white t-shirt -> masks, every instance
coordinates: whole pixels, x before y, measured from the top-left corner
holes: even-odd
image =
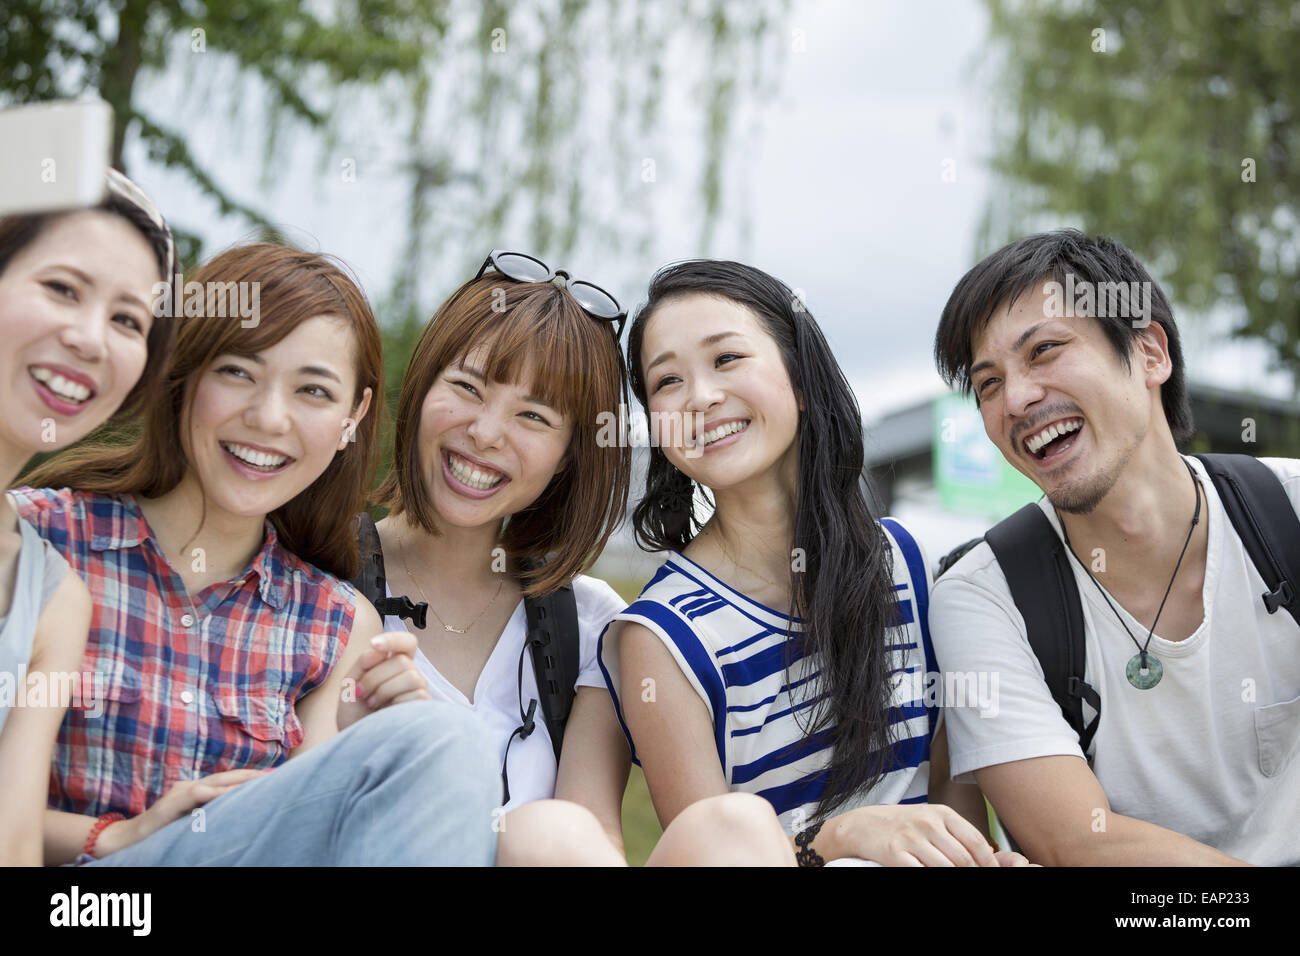
[[[1149,649],[1163,664],[1163,678],[1153,689],[1137,690],[1125,678],[1126,663],[1138,650],[1082,567],[1072,561],[1085,623],[1086,679],[1102,698],[1102,715],[1093,744],[1093,770],[1115,812],[1163,826],[1253,864],[1300,865],[1300,627],[1284,609],[1269,615],[1260,597],[1266,587],[1235,531],[1201,462],[1187,458],[1201,480],[1208,523],[1207,561],[1202,596],[1205,618],[1190,638],[1174,643],[1153,635]],[[1047,755],[1082,755],[1077,738],[1053,700],[1002,571],[986,543],[979,544],[936,582],[931,607],[931,631],[942,670],[998,676],[997,711],[982,716],[969,706],[947,708],[951,773],[964,781],[978,768]],[[1279,476],[1294,507],[1300,514],[1300,460],[1260,459]],[[1111,599],[1133,635],[1143,641],[1148,630]],[[1047,499],[1039,503],[1059,535],[1061,528]]]
[[[433,699],[458,704],[476,714],[497,746],[497,765],[505,759],[507,743],[520,722],[519,661],[523,652],[522,699],[525,711],[530,700],[539,698],[531,657],[524,650],[526,639],[525,603],[520,599],[481,672],[471,702],[417,650],[415,662],[427,680]],[[503,806],[508,811],[534,800],[553,798],[558,767],[551,740],[539,705],[535,715],[535,730],[525,739],[515,738],[509,748],[508,776],[511,800]],[[579,624],[579,674],[574,687],[590,686],[604,690],[605,684],[597,662],[597,641],[606,624],[625,607],[626,602],[603,580],[579,574],[573,581]],[[383,622],[386,630],[407,630],[404,620],[390,615]],[[424,633],[438,626],[432,615]]]

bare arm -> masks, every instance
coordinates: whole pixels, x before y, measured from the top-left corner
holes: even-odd
[[[634,741],[660,823],[666,829],[681,811],[698,800],[729,792],[714,740],[713,725],[708,709],[659,638],[643,626],[628,622],[615,623],[606,639],[619,639],[621,701],[627,725]],[[622,627],[616,638],[613,628]]]
[[[358,709],[358,716],[369,712],[362,703],[343,703],[344,681],[361,657],[370,647],[370,639],[384,630],[378,614],[370,602],[358,594],[358,605],[346,647],[324,682],[308,695],[296,703],[295,709],[304,729],[304,739],[289,755],[294,757],[332,738],[340,731],[339,711],[343,708]]]
[[[1028,858],[1047,865],[1123,866],[1243,865],[1247,864],[1181,834],[1147,822],[1112,812],[1102,787],[1083,758],[1072,756],[1045,756],[990,766],[975,772],[978,783]]]
[[[624,852],[621,816],[622,801],[630,770],[630,755],[609,694],[602,688],[579,686],[566,726],[554,797],[580,804],[592,812],[621,856]]]
[[[75,861],[97,818],[78,814],[46,809],[43,816],[44,863],[48,866],[57,866]],[[110,826],[98,842],[101,842],[114,827]]]
[[[0,736],[0,865],[41,865],[43,858],[43,821],[49,786],[51,759],[68,701],[47,700],[45,707],[12,707]],[[80,670],[91,614],[91,598],[85,585],[75,571],[68,570],[38,620],[27,674],[70,674]],[[46,680],[46,687],[68,686],[65,680]]]
[[[109,824],[99,833],[94,848],[95,858],[102,858],[143,840],[158,830],[231,789],[268,771],[249,769],[239,769],[222,772],[193,780],[179,781],[147,810],[140,815]],[[97,818],[91,816],[46,809],[44,813],[45,859],[47,865],[59,865],[74,861],[80,853]]]

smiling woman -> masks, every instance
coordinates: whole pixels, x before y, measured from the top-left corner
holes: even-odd
[[[0,487],[7,487],[31,455],[71,444],[136,400],[154,383],[170,349],[175,324],[168,318],[154,319],[147,303],[157,278],[170,272],[172,236],[152,202],[120,173],[108,172],[108,198],[95,209],[0,218],[0,338],[6,345],[0,364]],[[42,860],[41,823],[47,776],[57,729],[68,701],[58,695],[38,706],[10,707],[29,681],[66,686],[84,651],[91,596],[60,554],[17,514],[7,499],[0,502],[0,686],[7,685],[11,694],[0,693],[0,864],[38,863]]]
[[[594,833],[597,860],[620,860],[619,804],[628,772],[625,749],[610,731],[614,720],[593,665],[595,635],[622,602],[606,583],[580,574],[597,555],[622,514],[629,482],[630,451],[602,445],[598,438],[600,414],[616,407],[624,394],[621,358],[612,325],[586,311],[577,298],[547,281],[515,281],[495,272],[463,283],[438,310],[417,342],[404,378],[398,404],[393,469],[376,495],[393,510],[378,526],[379,541],[391,560],[386,578],[392,591],[424,599],[429,621],[410,625],[419,647],[416,659],[432,695],[469,710],[489,732],[505,786],[503,858],[510,859],[530,816],[515,816],[515,808],[561,794],[593,811],[575,845],[553,862],[586,862],[581,852]],[[524,666],[529,612],[523,599],[554,592],[559,587],[572,588],[579,662],[573,709],[563,734],[563,755],[536,703],[542,699],[532,667]],[[388,619],[389,628],[403,628],[399,618]]]
[[[622,364],[612,327],[586,314],[569,295],[548,282],[512,283],[492,273],[466,283],[449,297],[417,342],[405,374],[396,412],[393,468],[375,496],[423,532],[434,534],[464,507],[459,498],[493,497],[490,516],[498,522],[510,515],[500,541],[519,575],[525,567],[545,563],[545,568],[524,582],[528,594],[550,592],[594,559],[620,520],[629,485],[630,453],[626,448],[601,448],[598,441],[600,414],[616,406],[624,392]],[[482,451],[503,441],[497,421],[510,421],[509,456]],[[546,445],[543,468],[533,468],[531,450]],[[495,414],[484,417],[465,411],[486,402]],[[454,423],[469,429],[459,437],[449,428]],[[487,519],[476,510],[471,517],[480,523]]]

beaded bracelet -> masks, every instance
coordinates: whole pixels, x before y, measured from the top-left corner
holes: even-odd
[[[803,830],[795,836],[795,844],[799,848],[796,855],[797,864],[801,867],[821,867],[825,865],[825,859],[809,846],[822,829],[823,822],[817,822]]]
[[[118,812],[108,812],[99,817],[93,825],[82,849],[82,853],[88,856],[95,857],[93,852],[99,835],[111,824],[125,819],[124,815]]]

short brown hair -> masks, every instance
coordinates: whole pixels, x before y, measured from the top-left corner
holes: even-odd
[[[158,394],[143,414],[143,432],[125,444],[85,443],[42,464],[23,480],[34,486],[63,487],[105,493],[136,493],[151,497],[167,493],[181,481],[188,464],[181,452],[186,404],[198,376],[219,354],[252,355],[276,345],[307,319],[324,315],[339,317],[351,326],[356,347],[356,390],[351,404],[359,403],[367,387],[373,391],[370,411],[356,427],[355,437],[314,483],[269,516],[283,545],[293,554],[340,578],[353,578],[360,565],[352,518],[363,507],[371,475],[383,394],[381,338],[375,319],[363,293],[340,267],[324,256],[270,243],[258,243],[230,248],[201,267],[190,280],[208,289],[208,283],[259,282],[259,322],[248,329],[237,319],[220,316],[206,314],[183,318],[174,355]]]
[[[625,441],[606,449],[598,445],[601,412],[617,413],[627,398],[622,356],[610,325],[588,316],[568,293],[549,283],[516,283],[493,273],[461,285],[436,312],[417,341],[404,376],[396,412],[393,465],[374,499],[433,535],[439,533],[433,508],[423,482],[418,438],[423,400],[443,369],[480,347],[486,350],[484,376],[496,382],[517,381],[528,366],[546,370],[531,387],[544,402],[573,417],[574,433],[565,465],[533,504],[509,518],[501,541],[528,596],[554,591],[590,565],[623,518],[630,483],[631,453]]]

